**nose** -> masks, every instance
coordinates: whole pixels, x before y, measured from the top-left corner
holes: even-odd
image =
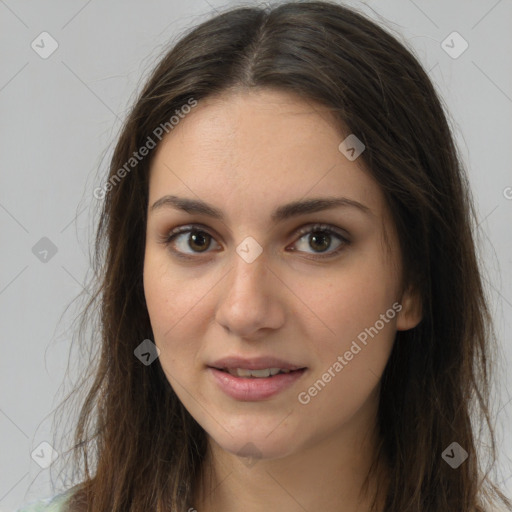
[[[268,265],[268,260],[264,252],[250,263],[246,261],[235,252],[232,267],[218,285],[220,289],[218,302],[215,315],[216,321],[233,335],[245,338],[253,338],[268,334],[267,329],[277,329],[281,327],[285,318],[285,309],[283,301],[283,292],[286,288],[276,274]]]

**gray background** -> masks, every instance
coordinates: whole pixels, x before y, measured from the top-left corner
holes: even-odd
[[[1,166],[0,209],[2,261],[0,275],[1,352],[0,393],[0,511],[13,510],[22,503],[59,491],[57,462],[44,469],[30,456],[35,449],[43,461],[52,455],[41,442],[49,442],[58,453],[67,446],[61,436],[52,430],[52,413],[60,400],[73,328],[71,322],[78,310],[68,306],[83,288],[88,271],[96,208],[100,206],[92,191],[103,183],[112,146],[126,113],[148,71],[167,46],[185,30],[235,2],[223,3],[212,0],[176,1],[28,1],[0,0],[0,44]],[[452,125],[469,173],[479,217],[480,248],[499,341],[503,351],[503,368],[512,361],[511,334],[512,302],[511,256],[512,176],[510,163],[512,139],[511,0],[377,1],[349,2],[398,33],[412,46],[440,92],[452,116]],[[494,415],[497,419],[501,461],[495,476],[511,496],[512,492],[510,375],[505,371],[498,374]],[[447,54],[441,42],[455,30],[470,44],[467,50],[455,59]],[[44,30],[58,42],[58,49],[45,60],[30,46]],[[46,241],[39,241],[46,236],[58,251],[41,260]],[[448,41],[458,51],[462,41]]]

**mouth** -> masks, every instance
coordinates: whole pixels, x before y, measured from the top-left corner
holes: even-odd
[[[288,389],[291,389],[302,377],[307,372],[307,368],[287,369],[282,369],[274,367],[263,369],[226,368],[208,367],[213,383],[225,394],[234,399],[239,401],[250,402],[262,401],[270,398]]]
[[[258,379],[275,377],[276,375],[287,374],[298,372],[301,372],[306,369],[305,367],[296,369],[280,368],[253,369],[239,368],[226,368],[210,367],[212,368],[239,378],[258,378]]]

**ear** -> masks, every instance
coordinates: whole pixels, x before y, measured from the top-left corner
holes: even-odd
[[[415,289],[410,288],[403,293],[401,300],[399,302],[402,307],[397,316],[396,327],[397,330],[408,330],[417,326],[422,319],[422,303],[420,295]]]

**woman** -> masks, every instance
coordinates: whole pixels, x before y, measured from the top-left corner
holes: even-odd
[[[473,413],[489,427],[493,458],[494,439],[488,411],[488,390],[493,331],[475,254],[473,205],[441,103],[425,72],[408,50],[377,25],[351,10],[330,2],[290,3],[271,8],[240,8],[221,14],[192,30],[161,60],[141,93],[119,137],[106,184],[94,193],[106,199],[97,234],[98,291],[87,312],[100,296],[102,345],[95,376],[77,425],[74,467],[86,467],[83,481],[53,503],[55,511],[257,511],[270,510],[483,512],[510,504],[484,471]],[[98,462],[89,470],[93,447]]]

